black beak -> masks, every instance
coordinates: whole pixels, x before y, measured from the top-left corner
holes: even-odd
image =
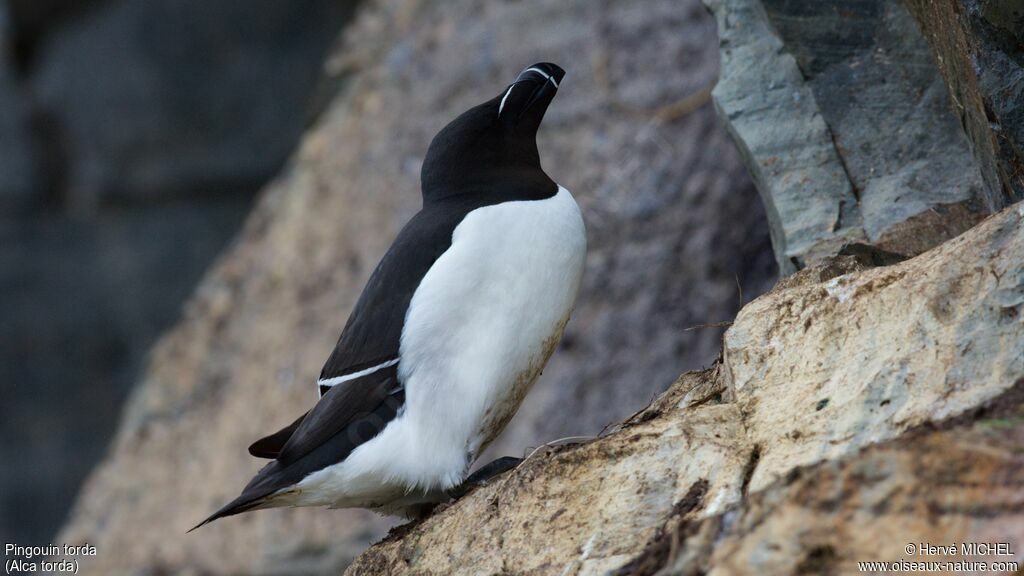
[[[563,69],[553,63],[537,63],[525,68],[503,94],[499,102],[498,116],[502,121],[520,127],[538,127],[565,74]]]

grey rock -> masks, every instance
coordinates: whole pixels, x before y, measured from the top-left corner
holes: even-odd
[[[1024,4],[1018,0],[906,0],[936,54],[939,65],[955,104],[954,111],[969,137],[973,151],[991,194],[1002,202],[1013,202],[1024,198]]]
[[[0,379],[6,384],[0,411],[0,461],[0,541],[38,544],[51,540],[84,478],[106,449],[123,402],[157,336],[180,317],[181,306],[213,258],[237,230],[261,185],[279,168],[316,112],[316,91],[330,92],[331,82],[323,80],[323,60],[356,3],[331,0],[272,2],[125,0],[14,0],[0,4],[0,319]]]
[[[23,72],[31,68],[37,49],[45,43],[52,34],[59,34],[63,24],[81,16],[101,3],[110,2],[116,0],[6,0],[0,10],[6,14],[6,26],[8,34],[6,46],[10,53],[8,55],[16,70]]]
[[[15,80],[11,69],[7,62],[0,60],[0,209],[5,210],[20,209],[31,203],[34,190],[35,175],[31,151],[32,147],[30,131],[29,105],[22,89]],[[0,45],[4,39],[2,31],[0,31]]]
[[[865,244],[885,251],[915,255],[963,231],[1006,203],[988,191],[964,137],[951,113],[948,95],[930,50],[902,3],[867,0],[855,2],[786,2],[779,0],[705,0],[717,17],[721,47],[722,74],[713,94],[720,114],[740,149],[767,206],[779,268],[787,273],[837,253],[845,244]]]
[[[62,192],[68,205],[87,212],[101,203],[164,197],[240,193],[248,195],[280,168],[310,118],[309,99],[322,75],[322,58],[356,5],[355,1],[320,0],[235,2],[199,0],[124,0],[102,4],[87,14],[68,23],[38,49],[30,83],[40,106],[59,128],[58,138],[67,150],[66,174]]]
[[[146,210],[110,210],[87,219],[58,214],[5,213],[0,218],[0,380],[4,383],[4,402],[0,403],[0,462],[0,539],[7,542],[47,542],[63,520],[83,479],[103,455],[116,426],[121,407],[151,345],[164,328],[179,319],[181,306],[209,263],[238,227],[251,203],[243,197],[197,204],[181,202]]]

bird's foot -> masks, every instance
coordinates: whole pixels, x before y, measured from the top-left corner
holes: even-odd
[[[490,480],[496,476],[513,469],[521,463],[523,459],[506,456],[495,460],[481,467],[468,477],[459,485],[451,489],[448,493],[454,501],[460,499],[475,488],[486,485]]]

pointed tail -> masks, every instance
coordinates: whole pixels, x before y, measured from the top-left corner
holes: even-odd
[[[264,497],[253,498],[252,496],[243,493],[242,495],[228,503],[201,522],[186,532],[188,533],[193,531],[204,525],[221,518],[234,515],[253,510],[258,509],[266,502]]]

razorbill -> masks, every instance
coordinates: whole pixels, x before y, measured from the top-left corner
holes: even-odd
[[[386,513],[411,515],[421,505],[443,501],[462,484],[473,461],[510,421],[560,339],[579,288],[586,249],[584,221],[571,193],[551,180],[541,167],[535,136],[565,72],[554,64],[540,63],[527,67],[503,92],[457,117],[432,139],[421,170],[423,208],[405,225],[369,279],[318,379],[320,401],[291,425],[250,445],[251,455],[271,459],[236,498],[201,523],[251,510],[288,506],[361,507]]]

